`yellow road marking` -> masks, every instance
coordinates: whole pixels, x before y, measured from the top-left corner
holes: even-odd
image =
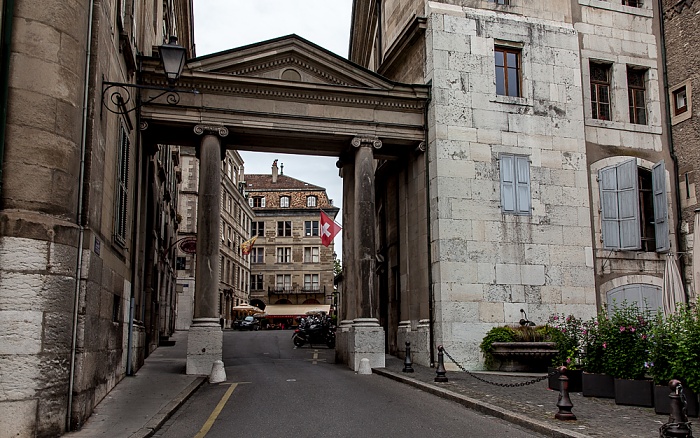
[[[216,407],[207,420],[201,429],[195,437],[196,438],[204,438],[211,428],[214,422],[217,418],[220,413],[238,384],[239,383],[233,383],[223,396]]]

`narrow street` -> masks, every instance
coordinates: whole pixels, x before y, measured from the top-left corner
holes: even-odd
[[[334,352],[323,346],[295,348],[291,341],[292,330],[247,332],[225,331],[224,336],[224,359],[228,381],[222,384],[206,384],[193,395],[154,436],[163,438],[252,436],[261,437],[295,436],[302,437],[424,437],[428,436],[513,437],[540,437],[513,425],[469,410],[459,405],[376,375],[357,375],[344,365],[334,364]]]

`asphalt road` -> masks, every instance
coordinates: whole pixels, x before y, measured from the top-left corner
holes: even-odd
[[[467,409],[462,406],[377,375],[357,375],[344,364],[334,364],[334,351],[322,346],[295,348],[291,339],[292,331],[271,331],[241,332],[225,331],[224,336],[224,360],[228,381],[221,384],[204,384],[154,436],[164,438],[198,437],[219,438],[235,436],[272,437],[398,437],[404,438],[433,436],[448,437],[542,437],[512,424]]]

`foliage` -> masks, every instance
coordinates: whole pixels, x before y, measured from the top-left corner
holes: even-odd
[[[608,331],[606,326],[609,325],[609,321],[604,314],[600,314],[598,318],[592,318],[588,321],[582,322],[581,335],[581,343],[583,352],[582,363],[583,370],[590,373],[595,373],[602,374],[605,370],[605,364],[604,357],[606,342],[604,338],[605,333]]]
[[[672,379],[678,379],[687,387],[696,392],[700,392],[700,346],[700,316],[697,308],[692,309],[680,304],[676,313],[665,318],[658,317],[650,338],[650,372],[656,384],[665,385]]]
[[[557,356],[553,359],[552,366],[559,366],[564,365],[571,369],[579,369],[581,366],[581,348],[583,341],[583,336],[584,324],[582,320],[572,315],[567,316],[555,314],[549,317],[547,324],[551,331],[551,338],[556,343],[558,351]]]
[[[649,334],[652,324],[650,324],[651,316],[649,311],[642,311],[636,305],[623,302],[621,306],[616,305],[609,316],[607,323],[601,325],[599,317],[598,329],[602,336],[603,344],[603,368],[605,373],[621,379],[643,379],[647,370],[649,345]]]
[[[486,364],[489,365],[493,363],[493,358],[492,354],[493,348],[492,344],[495,342],[543,342],[552,340],[552,333],[548,326],[499,326],[493,328],[487,332],[480,345],[480,349],[484,354]]]
[[[678,329],[677,318],[670,318],[664,319],[662,314],[657,314],[656,320],[651,330],[649,338],[649,372],[653,379],[655,384],[660,385],[665,385],[673,378],[676,373],[673,366],[673,357],[677,355],[678,334]]]

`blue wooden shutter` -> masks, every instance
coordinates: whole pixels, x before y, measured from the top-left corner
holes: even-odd
[[[652,167],[652,182],[653,192],[654,214],[655,230],[656,252],[667,252],[670,248],[669,230],[668,219],[668,212],[665,179],[665,162],[662,160]]]
[[[525,156],[515,156],[516,184],[516,206],[518,214],[529,215],[531,211],[530,180],[529,157]]]
[[[502,154],[500,158],[500,174],[501,196],[501,207],[503,213],[516,213],[515,173],[514,155]]]
[[[601,211],[603,245],[604,249],[616,250],[620,249],[620,242],[618,212],[617,179],[617,168],[614,166],[601,169],[598,176],[600,189]]]
[[[619,164],[617,168],[618,208],[618,212],[620,224],[620,250],[634,250],[641,249],[641,233],[639,209],[638,176],[636,158]]]

